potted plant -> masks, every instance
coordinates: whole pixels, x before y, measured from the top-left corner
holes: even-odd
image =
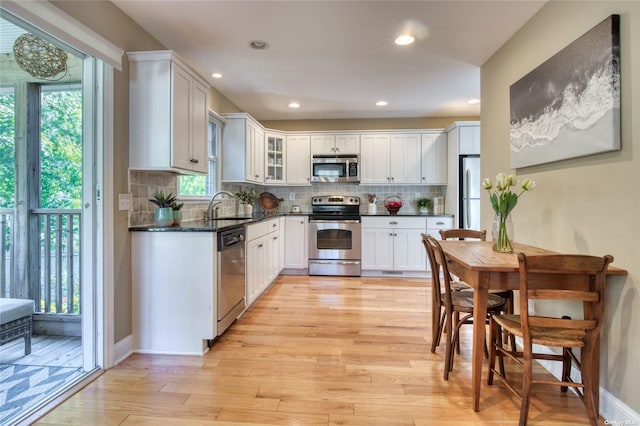
[[[253,212],[253,205],[258,198],[258,194],[254,188],[251,188],[246,190],[242,189],[235,194],[238,199],[243,207],[243,214],[247,216],[252,216]]]
[[[174,201],[171,205],[172,210],[173,214],[173,225],[177,225],[176,226],[181,224],[182,216],[181,208],[183,207],[184,203],[178,203]]]
[[[431,199],[424,197],[422,198],[417,199],[417,205],[418,209],[421,214],[425,214],[429,213],[430,208],[431,210],[432,204]]]
[[[176,197],[171,193],[165,195],[163,191],[157,191],[152,194],[152,198],[148,200],[156,205],[155,216],[154,216],[156,225],[161,226],[169,226],[173,224],[173,212],[172,203],[175,203]]]

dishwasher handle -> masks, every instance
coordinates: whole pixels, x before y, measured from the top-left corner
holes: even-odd
[[[245,240],[245,231],[243,227],[239,229],[234,229],[225,231],[218,233],[218,237],[217,242],[218,244],[217,251],[220,252],[232,249],[239,244],[243,244]]]

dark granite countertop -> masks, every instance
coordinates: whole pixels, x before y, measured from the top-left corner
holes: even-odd
[[[204,220],[186,221],[176,226],[162,226],[150,225],[129,227],[129,231],[160,232],[217,232],[269,219],[286,215],[279,213],[255,216],[252,218],[222,218],[214,220]]]
[[[385,211],[381,212],[383,211],[375,213],[361,213],[361,216],[372,217],[453,217],[453,214],[422,214],[415,212],[399,213],[396,215],[392,215]]]

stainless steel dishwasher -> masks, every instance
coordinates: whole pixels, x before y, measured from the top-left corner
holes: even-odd
[[[238,317],[245,308],[245,228],[242,226],[217,233],[218,278],[217,299],[218,316],[217,335],[221,335]]]

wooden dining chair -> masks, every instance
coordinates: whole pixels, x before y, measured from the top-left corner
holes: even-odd
[[[468,239],[486,241],[486,230],[477,230],[467,229],[456,228],[452,229],[443,229],[439,230],[440,235],[442,240],[459,239],[464,240]]]
[[[475,240],[486,241],[487,230],[479,230],[455,228],[453,229],[443,229],[439,230],[442,240]],[[513,314],[514,310],[514,294],[512,290],[489,290],[489,292],[505,299],[505,313],[509,314]],[[512,350],[515,351],[516,347],[515,339],[511,338],[511,344]],[[458,354],[459,352],[459,348],[457,348]]]
[[[530,256],[520,253],[518,257],[521,315],[492,314],[490,322],[490,348],[488,384],[492,385],[495,374],[508,388],[522,399],[519,424],[526,425],[533,384],[551,384],[559,386],[564,393],[569,386],[574,387],[585,403],[587,414],[592,425],[596,425],[598,417],[593,386],[593,375],[598,373],[598,355],[594,351],[602,324],[604,289],[608,265],[613,261],[612,256],[599,257],[582,255],[550,255]],[[566,301],[570,300],[583,302],[584,319],[572,319],[566,316],[556,318],[529,313],[529,301],[537,299]],[[532,363],[535,358],[562,362],[563,368],[561,381],[532,379]],[[522,391],[519,392],[508,382],[504,373],[495,369],[496,356],[501,360],[505,355],[524,367]],[[523,352],[506,351],[502,345],[502,330],[523,339]],[[557,355],[533,353],[532,344],[562,348],[562,353]],[[559,280],[570,284],[589,283],[589,290],[572,290],[558,289]],[[582,383],[574,383],[570,377],[573,358],[581,372]],[[582,364],[573,355],[571,348],[580,348]]]
[[[443,250],[436,239],[426,234],[422,234],[422,241],[431,262],[432,276],[432,289],[437,301],[437,306],[444,310],[444,314],[438,324],[437,338],[438,342],[432,341],[431,351],[434,352],[442,335],[443,330],[447,330],[444,372],[444,380],[448,380],[449,373],[453,370],[454,348],[459,341],[459,335],[460,327],[464,324],[473,324],[474,293],[470,291],[452,291],[452,282]],[[504,299],[493,294],[489,294],[487,305],[487,312],[499,313],[504,309],[505,303]],[[486,322],[488,318],[480,319]]]

